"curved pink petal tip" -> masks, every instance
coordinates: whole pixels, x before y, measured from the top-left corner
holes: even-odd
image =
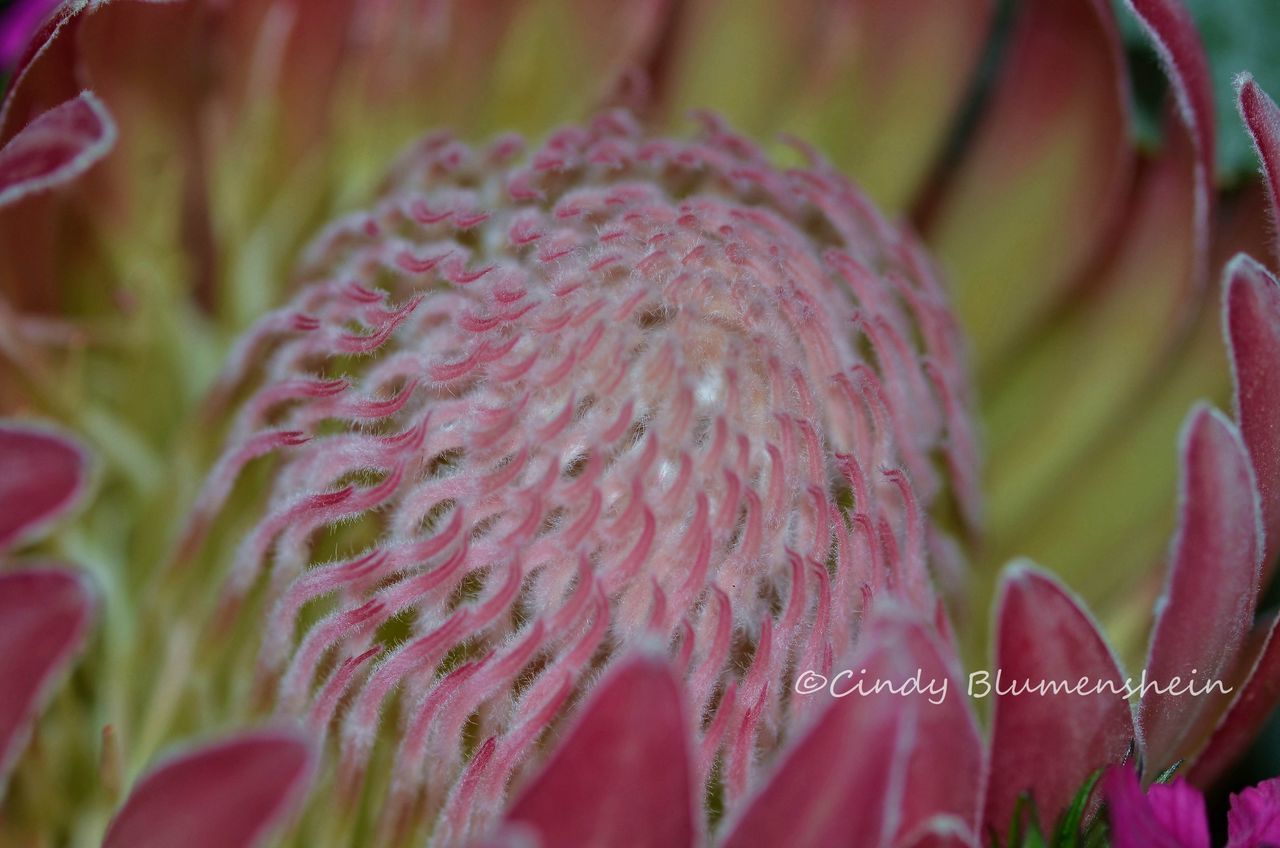
[[[1052,576],[1023,565],[1008,571],[1001,592],[996,630],[996,664],[1003,689],[996,691],[991,744],[992,755],[986,810],[986,828],[1005,834],[1019,796],[1028,792],[1036,801],[1043,826],[1051,826],[1085,781],[1098,769],[1122,760],[1136,735],[1128,702],[1109,691],[1085,694],[1009,689],[1028,681],[1033,688],[1041,681],[1091,681],[1122,686],[1125,679],[1098,628],[1076,598]],[[979,687],[974,695],[992,694]]]
[[[305,793],[313,770],[313,749],[302,737],[287,731],[251,731],[188,751],[152,770],[137,785],[113,821],[104,840],[104,848],[242,848],[259,845]]]
[[[1128,0],[1129,5],[1147,30],[1165,66],[1179,110],[1196,149],[1195,196],[1196,281],[1198,289],[1208,278],[1209,224],[1212,214],[1215,147],[1212,83],[1208,59],[1192,16],[1182,0]]]
[[[1252,623],[1258,593],[1261,556],[1261,531],[1256,486],[1249,458],[1235,425],[1218,411],[1201,405],[1191,413],[1181,439],[1182,474],[1178,532],[1174,543],[1164,601],[1153,630],[1146,667],[1149,681],[1160,685],[1144,693],[1139,714],[1146,745],[1147,768],[1153,774],[1168,767],[1185,755],[1190,736],[1203,710],[1214,702],[1196,693],[1171,694],[1168,687],[1192,682],[1201,687],[1228,677],[1245,634]]]
[[[1228,341],[1234,377],[1236,416],[1256,474],[1266,541],[1266,554],[1263,560],[1263,586],[1272,571],[1280,537],[1280,283],[1261,265],[1242,253],[1232,260],[1226,271],[1224,302],[1224,335]]]
[[[82,646],[94,613],[93,595],[84,581],[73,572],[59,569],[31,569],[0,574],[0,682],[0,775],[0,789],[24,745],[34,720],[50,693],[51,688]]]
[[[83,451],[74,441],[49,431],[19,426],[0,424],[0,553],[56,518],[72,506],[83,485],[87,461]]]
[[[0,151],[0,209],[32,194],[65,184],[77,177],[105,156],[113,146],[116,136],[115,124],[105,106],[92,92],[84,91],[77,96],[58,105],[40,115],[9,140]]]
[[[511,829],[536,831],[542,848],[561,846],[612,845],[634,848],[678,848],[694,844],[697,833],[694,816],[695,792],[692,784],[689,742],[679,684],[664,660],[640,656],[624,663],[596,691],[572,730],[545,767],[511,807],[506,820]]]
[[[1260,160],[1271,203],[1273,223],[1280,208],[1280,112],[1275,103],[1256,83],[1249,74],[1241,74],[1236,81],[1238,96],[1238,108],[1254,142]],[[1280,233],[1273,244],[1274,258],[1280,261]]]

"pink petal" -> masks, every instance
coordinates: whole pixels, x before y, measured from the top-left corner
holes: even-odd
[[[921,190],[931,168],[936,164],[966,97],[989,37],[996,4],[990,0],[864,0],[860,2],[821,6],[815,43],[804,63],[805,84],[794,86],[787,96],[788,115],[783,127],[817,146],[888,213],[907,208]],[[777,3],[779,8],[790,12],[794,3]],[[876,127],[875,132],[858,132],[857,127]]]
[[[609,845],[662,848],[693,845],[699,828],[694,819],[695,791],[691,781],[690,742],[680,686],[667,664],[658,658],[638,657],[623,663],[597,690],[542,772],[525,788],[508,813],[506,823],[536,831],[544,848],[558,846]]]
[[[1249,848],[1263,845],[1280,844],[1280,778],[1275,778],[1231,796],[1228,820],[1228,848]]]
[[[991,745],[992,755],[985,816],[986,827],[1006,833],[1018,796],[1029,791],[1038,806],[1042,825],[1051,826],[1093,772],[1107,765],[1122,761],[1135,735],[1130,709],[1123,697],[1107,692],[1089,694],[1027,691],[995,695]],[[1122,686],[1125,679],[1098,628],[1076,598],[1052,576],[1025,566],[1015,566],[1006,573],[998,607],[995,666],[1005,687],[1025,681],[1086,681]]]
[[[310,743],[291,731],[250,731],[184,752],[156,768],[140,780],[111,824],[103,844],[105,848],[241,848],[261,844],[305,793],[313,772],[313,753]]]
[[[1242,253],[1227,266],[1224,301],[1224,334],[1228,340],[1235,386],[1235,410],[1245,444],[1249,450],[1258,485],[1266,543],[1261,584],[1266,585],[1274,567],[1280,535],[1280,283],[1261,265]]]
[[[74,442],[53,432],[10,424],[0,424],[0,514],[0,553],[31,535],[67,511],[75,502],[84,485],[87,459],[82,449]]]
[[[25,743],[35,718],[51,693],[52,687],[82,646],[94,614],[94,600],[88,585],[72,571],[59,569],[30,569],[0,574],[0,680],[5,681],[0,687],[0,794],[6,779]]]
[[[856,681],[887,681],[898,687],[918,672],[924,684],[950,678],[949,692],[941,704],[927,703],[925,695],[853,694],[835,700],[785,755],[780,765],[729,832],[725,848],[780,845],[803,846],[887,843],[931,838],[925,832],[947,813],[962,842],[975,817],[982,766],[976,731],[953,674],[936,641],[924,628],[903,618],[889,617],[872,624],[862,639],[863,649],[844,668],[853,673],[843,690]]]
[[[1181,779],[1169,785],[1154,785],[1144,794],[1137,774],[1127,766],[1111,769],[1104,783],[1104,791],[1107,799],[1113,848],[1209,848],[1209,837],[1203,796]]]
[[[1226,771],[1252,744],[1280,701],[1280,640],[1276,631],[1280,628],[1280,616],[1273,618],[1265,638],[1265,643],[1244,684],[1235,690],[1235,698],[1217,725],[1204,748],[1197,755],[1189,773],[1189,779],[1197,785],[1208,786]]]
[[[1277,217],[1277,212],[1280,208],[1280,111],[1273,100],[1260,88],[1249,74],[1242,74],[1237,78],[1238,108],[1251,135],[1261,162],[1271,204],[1273,222]],[[1273,244],[1274,258],[1280,262],[1280,232]]]
[[[1184,343],[1190,320],[1199,313],[1206,276],[1203,197],[1205,173],[1192,135],[1175,120],[1169,120],[1163,149],[1144,163],[1116,234],[1117,246],[1103,265],[1093,270],[1088,290],[1074,297],[1036,337],[1033,348],[1001,366],[1000,377],[986,394],[984,422],[991,460],[986,469],[988,558],[1002,562],[1015,555],[1052,557],[1056,571],[1087,596],[1100,597],[1099,583],[1109,590],[1138,576],[1133,569],[1096,569],[1097,551],[1128,547],[1144,517],[1136,509],[1126,522],[1114,523],[1114,505],[1094,487],[1080,486],[1080,467],[1098,465],[1097,450],[1118,428],[1132,436],[1131,398],[1155,380],[1165,380],[1173,368],[1169,350]],[[1122,484],[1139,485],[1167,500],[1174,486],[1156,485],[1144,463],[1135,463]],[[1042,537],[1053,527],[1075,538],[1065,545]],[[1063,518],[1072,501],[1079,502],[1085,515]],[[1092,518],[1099,514],[1113,518],[1110,528]],[[1178,402],[1173,424],[1185,413],[1186,403]],[[1124,476],[1123,466],[1111,462],[1107,469]],[[1080,526],[1090,526],[1087,541],[1080,538]],[[1101,491],[1115,493],[1120,487],[1114,485]]]
[[[1175,538],[1164,598],[1153,631],[1146,667],[1148,681],[1167,687],[1175,684],[1175,678],[1202,686],[1227,677],[1252,620],[1258,594],[1261,547],[1260,522],[1254,477],[1247,452],[1234,425],[1218,412],[1202,405],[1192,411],[1181,438],[1181,483],[1179,529]],[[1184,755],[1191,732],[1209,700],[1197,694],[1170,694],[1154,688],[1145,693],[1138,713],[1146,744],[1146,766],[1151,775],[1168,767]]]
[[[1197,152],[1195,174],[1196,193],[1195,234],[1197,282],[1201,285],[1207,280],[1209,251],[1208,238],[1213,196],[1213,172],[1215,159],[1214,110],[1211,78],[1207,56],[1194,21],[1185,5],[1179,0],[1128,0],[1130,7],[1146,28],[1162,60],[1184,123],[1190,133]]]
[[[910,657],[909,675],[919,671],[923,681],[948,679],[948,694],[940,703],[921,703],[915,737],[915,747],[908,766],[898,839],[908,841],[943,817],[965,823],[968,835],[976,832],[979,825],[981,780],[985,765],[982,737],[957,672],[960,663],[953,650],[944,649],[938,639],[921,625],[908,619],[895,616],[881,618],[872,623],[869,638],[896,645]]]
[[[971,333],[980,367],[992,362],[1020,341],[1056,306],[1112,233],[1130,186],[1134,158],[1128,141],[1127,74],[1110,0],[1031,0],[1020,4],[1006,58],[999,70],[991,100],[970,146],[929,217],[926,232],[943,266],[951,273],[958,312]]]
[[[922,828],[898,844],[905,848],[980,848],[980,844],[967,825],[954,818],[940,817],[929,822]]]
[[[114,121],[100,100],[88,90],[49,110],[26,126],[0,149],[0,209],[29,195],[67,183],[84,172],[108,153],[114,144],[116,133]]]

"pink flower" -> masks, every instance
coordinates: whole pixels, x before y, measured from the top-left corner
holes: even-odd
[[[1203,798],[1200,792],[1181,779],[1165,784],[1152,785],[1144,793],[1136,773],[1127,767],[1115,767],[1104,780],[1113,848],[1208,848],[1210,840]],[[1280,777],[1232,795],[1228,815],[1228,848],[1261,848],[1280,843]]]
[[[201,0],[151,4],[119,0],[58,6],[20,54],[0,114],[0,411],[61,421],[94,455],[27,422],[0,428],[0,545],[26,562],[0,579],[0,775],[14,787],[0,811],[4,838],[133,846],[299,844],[758,846],[998,844],[1024,797],[1050,827],[1091,775],[1135,752],[1154,770],[1182,760],[1193,786],[1214,781],[1280,699],[1280,624],[1256,614],[1280,532],[1280,283],[1240,246],[1265,255],[1212,189],[1214,146],[1207,64],[1189,16],[1176,0],[1133,0],[1131,7],[1166,64],[1171,96],[1165,147],[1141,156],[1128,145],[1125,70],[1112,7],[1102,0],[1028,0],[1020,6],[976,130],[943,155],[994,13],[991,0],[737,4],[523,0],[511,3]],[[1135,597],[1148,677],[1231,685],[1220,698],[1157,689],[1126,700],[1122,659],[1067,583],[1022,560],[991,580],[978,564],[1028,551],[1079,566],[1090,595]],[[983,630],[987,594],[994,595],[991,668],[1013,681],[1096,682],[1089,693],[993,688],[986,733],[965,690],[964,646]],[[1196,790],[1115,784],[1149,838],[1198,839]],[[1273,207],[1280,201],[1280,112],[1247,76],[1238,91]],[[1158,508],[1176,498],[1176,527],[1162,572],[1139,569],[1167,536]],[[840,697],[832,687],[853,680],[915,682],[915,690]],[[1269,795],[1239,802],[1239,832],[1268,827]],[[813,139],[761,147],[718,115],[765,139],[786,128]],[[692,136],[670,124],[689,105],[710,105]],[[1222,316],[1202,301],[1222,265]],[[1180,419],[1176,487],[1164,442]],[[1235,380],[1232,416],[1183,394],[1226,399]],[[984,477],[975,432],[987,428],[994,444]],[[1230,370],[1200,352],[1227,343]]]

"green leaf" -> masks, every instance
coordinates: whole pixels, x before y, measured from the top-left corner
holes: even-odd
[[[1028,794],[1024,793],[1018,797],[1014,809],[1009,833],[1010,837],[1006,844],[1014,848],[1048,848],[1039,827],[1039,816],[1037,807],[1033,798]]]
[[[1159,784],[1165,784],[1170,782],[1185,760],[1178,760],[1163,771],[1156,777],[1154,783]]]
[[[1102,770],[1097,770],[1089,777],[1075,796],[1071,804],[1060,818],[1056,827],[1053,842],[1054,848],[1075,848],[1080,844],[1081,834],[1081,826],[1089,800],[1102,774]]]

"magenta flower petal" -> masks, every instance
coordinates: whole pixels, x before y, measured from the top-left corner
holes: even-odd
[[[33,721],[50,694],[50,689],[82,646],[94,613],[94,597],[85,582],[72,571],[52,568],[12,571],[0,575],[0,682],[0,775],[0,791],[27,739]]]
[[[0,144],[5,143],[41,114],[57,104],[74,98],[84,86],[76,78],[76,47],[74,34],[87,4],[64,1],[39,27],[29,40],[13,66],[0,108]]]
[[[1276,210],[1280,209],[1280,111],[1273,100],[1260,88],[1249,74],[1242,74],[1237,78],[1238,108],[1253,139],[1261,163],[1274,218]],[[1273,243],[1274,258],[1280,261],[1280,233]]]
[[[1228,848],[1253,848],[1257,846],[1280,844],[1280,778],[1266,781],[1232,796],[1228,816]]]
[[[58,4],[61,0],[17,0],[0,18],[0,67],[6,68],[14,64],[31,37],[41,23]]]
[[[84,90],[80,95],[57,106],[38,117],[0,148],[0,209],[31,194],[64,184],[83,173],[110,151],[116,137],[116,127],[107,109],[93,93]]]
[[[1147,767],[1153,774],[1170,766],[1182,756],[1190,734],[1205,707],[1212,702],[1201,694],[1169,692],[1176,679],[1201,686],[1228,677],[1238,650],[1252,620],[1258,593],[1261,547],[1259,510],[1253,473],[1247,452],[1234,425],[1216,410],[1202,406],[1192,411],[1181,438],[1182,477],[1178,531],[1173,546],[1164,599],[1154,627],[1146,666],[1149,681],[1159,685],[1145,692],[1138,714],[1145,739]]]
[[[545,768],[520,795],[507,815],[507,823],[526,826],[537,832],[541,846],[618,845],[661,848],[693,845],[696,837],[695,798],[690,759],[690,729],[685,725],[681,689],[667,663],[657,658],[637,657],[622,664],[598,689]]]
[[[156,768],[141,779],[113,821],[104,840],[104,848],[242,848],[260,844],[303,795],[312,775],[313,761],[312,747],[295,733],[286,731],[256,731],[243,733],[183,753]]]
[[[1209,837],[1205,815],[1204,800],[1200,793],[1184,781],[1178,780],[1170,784],[1153,786],[1144,794],[1136,772],[1126,767],[1112,769],[1104,783],[1109,812],[1113,848],[1209,848]]]
[[[1280,375],[1275,363],[1280,362],[1280,285],[1264,267],[1241,253],[1227,267],[1224,300],[1224,335],[1228,340],[1234,379],[1236,416],[1256,474],[1266,541],[1262,581],[1265,586],[1272,571],[1280,536]]]
[[[1019,795],[1029,792],[1037,803],[1042,825],[1050,826],[1093,771],[1122,759],[1135,736],[1130,708],[1123,698],[1109,692],[1090,694],[1009,690],[995,693],[992,738],[992,757],[985,816],[986,827],[1005,833]],[[1049,681],[1103,681],[1123,685],[1125,678],[1095,623],[1076,598],[1052,576],[1029,567],[1014,567],[1007,572],[998,608],[995,654],[1004,687]]]
[[[69,439],[50,431],[9,424],[0,424],[0,514],[0,552],[4,551],[58,517],[73,505],[84,484],[86,457],[81,448]]]

